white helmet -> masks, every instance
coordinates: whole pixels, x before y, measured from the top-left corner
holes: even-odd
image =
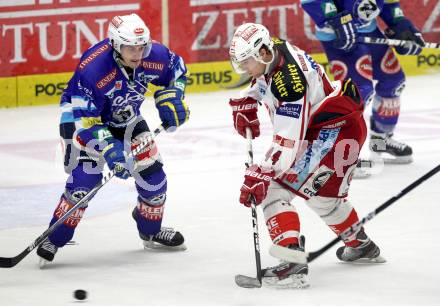
[[[138,15],[133,13],[133,14],[121,16],[115,16],[109,24],[108,32],[108,36],[110,43],[117,52],[121,54],[121,45],[128,45],[133,46],[138,45],[142,45],[147,46],[142,57],[147,57],[151,50],[152,45],[151,41],[150,32],[148,28],[143,21]]]
[[[253,57],[258,61],[265,64],[270,64],[274,58],[269,62],[264,62],[261,57],[259,51],[264,44],[273,54],[273,42],[271,39],[268,29],[264,26],[260,24],[250,23],[246,23],[239,26],[236,30],[232,39],[229,51],[229,53],[234,70],[238,73],[245,73],[245,71],[240,68],[240,63],[248,58]]]

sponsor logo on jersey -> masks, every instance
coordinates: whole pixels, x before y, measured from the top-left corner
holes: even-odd
[[[299,75],[297,65],[288,63],[290,64],[287,65],[289,73],[289,74],[293,82],[291,82],[293,86],[293,90],[298,93],[304,93],[305,89],[305,87]]]
[[[333,2],[323,2],[321,5],[322,12],[323,12],[326,18],[335,16],[337,13],[337,9]]]
[[[79,64],[79,68],[80,70],[85,68],[85,66],[89,64],[91,62],[102,53],[107,50],[110,46],[111,45],[105,44],[99,48],[85,59]]]
[[[398,97],[394,98],[382,98],[382,99],[378,107],[375,107],[375,110],[380,117],[389,118],[398,116],[400,112],[400,99],[401,98]]]
[[[301,54],[299,54],[297,55],[300,62],[301,68],[304,71],[308,71],[308,68],[304,58]]]
[[[358,73],[363,77],[369,80],[372,80],[373,76],[372,65],[371,56],[369,55],[364,55],[357,60],[355,66]]]
[[[86,208],[83,207],[79,208],[74,212],[62,223],[69,227],[74,228],[77,226],[81,219],[84,213],[85,209]],[[54,216],[58,219],[59,219],[67,213],[74,205],[68,202],[68,201],[62,196],[59,204],[54,213]]]
[[[302,106],[301,104],[297,104],[285,103],[279,107],[277,108],[276,113],[278,115],[295,118],[299,118],[301,114]]]
[[[330,62],[330,71],[333,76],[335,80],[343,80],[346,78],[348,71],[347,67],[345,63],[341,61],[336,60]]]
[[[164,64],[159,62],[143,61],[142,60],[142,65],[144,69],[149,69],[162,71],[164,68]]]
[[[324,171],[326,172],[319,173],[313,180],[312,185],[313,189],[317,191],[329,180],[333,173],[334,172],[328,171]]]
[[[380,66],[382,71],[388,74],[393,74],[399,72],[401,68],[399,62],[392,49],[388,49],[381,61],[381,62]]]
[[[100,89],[104,87],[114,79],[115,79],[117,72],[115,67],[109,74],[106,75],[106,76],[96,83],[96,86]]]
[[[157,221],[162,219],[164,210],[164,205],[152,206],[142,202],[143,203],[138,203],[137,207],[139,212],[141,216],[147,220]]]

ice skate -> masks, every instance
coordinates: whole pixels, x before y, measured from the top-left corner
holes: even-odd
[[[385,163],[394,164],[407,164],[413,162],[412,152],[412,148],[408,145],[404,143],[395,140],[392,133],[388,134],[380,134],[372,133],[369,146],[371,151],[380,155]]]
[[[272,267],[266,268],[262,270],[262,281],[266,286],[275,288],[280,289],[301,289],[309,287],[309,284],[307,276],[308,274],[308,264],[296,263],[289,262],[285,261],[281,261],[279,265]],[[292,250],[304,252],[305,239],[302,235],[299,240],[301,245],[290,245],[286,247]]]
[[[40,258],[39,262],[39,266],[40,268],[44,268],[47,264],[53,261],[54,257],[58,250],[58,247],[53,244],[47,237],[39,246],[37,250],[37,254]]]
[[[356,167],[353,174],[353,178],[356,179],[362,179],[370,177],[372,173],[372,169],[374,165],[372,160],[363,159],[359,159],[357,163]]]
[[[176,231],[172,228],[162,227],[158,233],[154,235],[145,235],[138,233],[143,242],[144,249],[158,249],[179,250],[186,250],[186,247],[184,243],[184,237],[180,232]]]
[[[356,247],[352,247],[344,246],[337,249],[336,254],[338,258],[342,261],[346,262],[367,263],[384,263],[387,261],[380,254],[380,250],[378,246],[361,230],[357,236],[357,240],[361,241],[360,245]]]

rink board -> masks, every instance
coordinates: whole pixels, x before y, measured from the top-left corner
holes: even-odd
[[[66,73],[45,74],[21,76],[4,78],[0,78],[0,90],[1,94],[0,107],[10,107],[51,104],[58,103],[63,90],[72,74],[72,72]],[[229,61],[220,61],[216,62],[194,63],[187,64],[190,74],[187,91],[189,93],[214,91],[224,89],[233,86],[240,80],[240,76],[235,73],[230,65]],[[399,57],[400,62],[407,76],[434,73],[440,71],[440,51],[425,50],[418,56],[404,56]],[[323,53],[312,55],[319,63],[323,65],[329,74],[328,61]]]

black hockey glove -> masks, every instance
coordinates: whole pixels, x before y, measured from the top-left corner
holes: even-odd
[[[385,30],[385,34],[388,38],[392,39],[407,40],[412,42],[400,47],[395,47],[396,52],[403,55],[418,55],[422,50],[422,48],[425,44],[425,42],[420,31],[413,25],[411,21],[405,18],[401,18],[397,23],[391,26]]]

